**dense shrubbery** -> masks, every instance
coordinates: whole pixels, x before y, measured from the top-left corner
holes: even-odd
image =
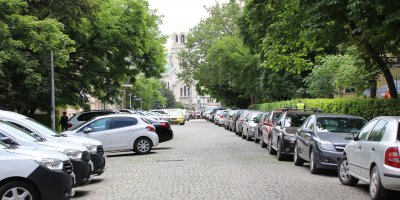
[[[373,99],[369,98],[365,99],[359,98],[348,99],[344,98],[339,99],[301,99],[301,101],[306,104],[306,108],[317,108],[321,110],[325,113],[344,114],[357,115],[369,120],[377,116],[389,115],[390,116],[400,116],[400,99]],[[258,104],[250,106],[250,109],[261,110],[267,111],[279,108],[288,107],[295,107],[299,100],[295,100]]]
[[[51,130],[51,119],[50,114],[34,114],[36,115],[28,116],[35,120],[50,128]],[[60,115],[56,115],[55,123],[56,127],[56,131],[59,132],[61,131],[61,127],[59,123],[61,116]]]

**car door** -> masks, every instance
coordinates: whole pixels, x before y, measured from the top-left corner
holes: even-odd
[[[305,128],[306,128],[311,132],[305,132],[301,130],[300,131],[300,138],[301,138],[298,145],[299,145],[299,153],[302,158],[308,161],[310,160],[310,148],[312,144],[312,134],[315,130],[316,118],[315,116],[311,116]]]
[[[107,118],[109,117],[105,118],[98,119],[90,123],[80,130],[82,132],[88,128],[92,129],[91,130],[90,132],[86,133],[88,137],[96,139],[102,142],[103,144],[104,149],[109,150],[111,150],[113,141],[112,142],[112,137],[110,137],[109,130],[111,126],[111,118]]]
[[[111,135],[113,141],[113,145],[112,146],[114,150],[119,150],[132,149],[133,147],[133,143],[136,138],[139,131],[139,126],[135,126],[138,124],[138,120],[134,117],[130,117],[126,116],[128,117],[115,117],[113,118],[112,127],[110,131],[110,137]]]
[[[370,133],[365,141],[360,142],[360,151],[359,155],[360,159],[360,174],[363,178],[368,179],[369,179],[370,175],[370,165],[378,144],[381,140],[385,132],[388,121],[384,120],[379,120],[374,127]]]
[[[271,137],[272,135],[272,146],[276,148],[277,148],[278,138],[280,137],[281,133],[283,130],[284,126],[284,122],[286,118],[287,113],[282,113],[277,123],[272,130]]]
[[[346,148],[346,153],[348,161],[349,166],[349,170],[359,176],[361,176],[361,152],[362,146],[367,139],[368,134],[370,133],[378,121],[379,120],[373,120],[363,127],[353,141],[348,144]]]

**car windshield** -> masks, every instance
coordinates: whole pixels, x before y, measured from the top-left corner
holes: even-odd
[[[303,115],[305,114],[300,115],[292,114],[288,114],[285,120],[285,127],[302,127],[300,126],[304,123],[305,119],[310,115]]]
[[[353,118],[335,117],[322,117],[317,119],[317,131],[320,132],[328,132],[343,133],[358,132],[366,123],[366,121],[362,119]]]
[[[2,129],[6,132],[13,135],[14,137],[33,142],[43,141],[43,138],[42,138],[36,134],[31,134],[25,131],[10,123],[1,121],[3,122],[0,122],[0,128]]]
[[[279,120],[280,114],[282,112],[275,112],[273,118],[273,122],[275,123]]]
[[[31,118],[24,118],[19,120],[25,124],[26,124],[39,132],[39,133],[50,136],[55,136],[59,135],[46,126],[38,122]]]
[[[254,121],[254,119],[260,114],[258,113],[252,113],[250,117],[250,120],[253,121]]]

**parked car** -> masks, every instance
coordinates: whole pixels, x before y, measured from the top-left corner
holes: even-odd
[[[229,122],[231,117],[235,110],[230,110],[231,109],[227,110],[227,111],[224,116],[223,125],[226,130],[230,129],[229,128]]]
[[[225,110],[218,110],[215,115],[214,124],[220,126],[223,124],[224,114],[224,113],[228,112]]]
[[[296,132],[298,128],[300,128],[308,116],[314,113],[308,112],[304,112],[300,111],[290,112],[287,111],[280,114],[279,118],[270,135],[268,146],[269,153],[272,155],[277,154],[277,158],[281,161],[288,155],[293,155],[294,149],[294,144],[296,140]]]
[[[151,118],[146,117],[142,117],[143,120],[149,124],[153,125],[155,128],[156,134],[157,134],[159,139],[159,143],[161,143],[173,139],[173,130],[172,130],[170,125],[167,121],[163,121],[155,120]]]
[[[350,141],[344,149],[338,168],[338,173],[341,183],[345,185],[356,185],[360,180],[369,184],[369,192],[372,199],[385,199],[389,190],[393,190],[400,191],[400,156],[399,152],[400,144],[400,116],[384,117],[384,116],[375,118],[362,128],[352,141]],[[348,138],[353,138],[352,135],[348,135]]]
[[[262,128],[262,136],[260,142],[261,149],[262,148],[264,148],[268,146],[269,140],[272,130],[276,124],[282,111],[280,110],[276,111],[271,111],[266,120],[265,122],[264,120],[264,124]]]
[[[262,137],[262,129],[264,125],[264,124],[268,118],[269,112],[263,112],[259,120],[256,121],[256,123],[257,123],[255,132],[254,141],[256,143],[260,142],[260,140]]]
[[[66,154],[71,160],[73,167],[73,171],[75,175],[76,181],[76,186],[84,185],[90,183],[92,177],[91,172],[93,168],[93,164],[90,158],[90,155],[87,148],[81,145],[74,144],[45,139],[36,134],[32,134],[25,131],[7,122],[0,120],[0,141],[10,145],[15,145],[25,147],[37,148],[41,150],[46,150],[57,151]]]
[[[209,115],[209,121],[213,122],[214,124],[215,122],[215,116],[217,111],[222,110],[226,110],[224,108],[220,108],[216,107],[218,108],[213,108]]]
[[[169,122],[171,123],[183,125],[185,124],[185,116],[181,113],[183,112],[179,112],[174,110],[165,110],[167,113],[168,119],[169,117]]]
[[[245,110],[240,109],[238,110],[237,110],[233,113],[231,119],[230,117],[229,124],[230,124],[229,129],[230,131],[234,132],[238,131],[236,129],[236,123],[238,119]]]
[[[262,113],[263,112],[255,111],[251,111],[250,114],[248,114],[243,122],[242,127],[242,138],[248,140],[246,141],[250,141],[253,138],[255,134],[255,130],[257,125],[257,120],[261,117]]]
[[[72,189],[73,179],[72,164],[68,157],[64,154],[53,151],[44,151],[36,149],[25,149],[13,148],[0,142],[0,199],[5,200],[21,199],[26,200],[42,200],[69,199],[73,194]]]
[[[36,134],[46,139],[59,141],[60,142],[75,143],[84,146],[88,149],[90,153],[90,157],[93,163],[93,169],[92,174],[101,175],[105,170],[105,161],[106,161],[102,144],[100,141],[85,137],[75,136],[69,136],[64,134],[60,134],[55,132],[44,125],[28,117],[14,112],[6,111],[0,111],[0,120],[6,121],[32,134]]]
[[[68,122],[68,129],[73,129],[81,124],[90,120],[95,117],[105,115],[116,113],[118,113],[118,111],[108,110],[92,110],[94,111],[89,111],[81,112],[77,113],[70,118]]]
[[[336,169],[345,147],[350,140],[346,140],[345,136],[350,133],[357,132],[365,125],[367,121],[361,117],[349,115],[327,114],[313,114],[304,122],[300,129],[296,134],[297,138],[295,142],[294,157],[294,164],[298,166],[302,165],[305,162],[310,162],[310,170],[313,174],[318,173],[320,168],[327,169]]]
[[[126,114],[114,114],[112,115],[99,116],[69,131],[62,132],[65,134],[83,136],[96,139],[102,142],[105,151],[113,151],[132,150],[139,154],[146,154],[150,152],[153,147],[158,145],[159,141],[157,134],[155,132],[155,127],[146,123],[146,122],[142,120],[140,115]]]
[[[242,136],[242,129],[243,131],[242,127],[243,123],[246,119],[246,118],[248,114],[249,116],[250,112],[249,110],[245,110],[240,116],[236,122],[236,123],[235,127],[236,125],[235,131],[236,129],[236,135],[241,136]]]

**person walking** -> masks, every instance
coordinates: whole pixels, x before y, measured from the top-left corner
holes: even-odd
[[[67,117],[66,112],[63,112],[63,114],[60,120],[61,129],[62,131],[66,131],[68,128],[68,115]]]

